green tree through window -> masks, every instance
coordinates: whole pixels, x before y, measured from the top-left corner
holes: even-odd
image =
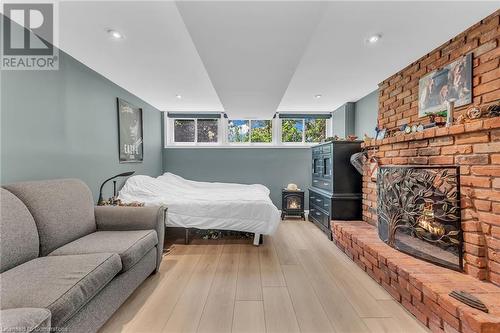
[[[303,119],[282,119],[282,142],[293,143],[293,142],[298,143],[302,142],[303,132]]]
[[[272,143],[272,120],[251,120],[251,142],[258,143]]]
[[[325,139],[326,135],[326,119],[314,119],[305,119],[305,142],[312,143],[316,143],[320,142]]]
[[[311,143],[316,143],[320,142],[325,139],[326,135],[326,119],[306,118],[308,119],[282,119],[281,123],[282,125],[282,142],[289,143],[300,143],[304,142]]]

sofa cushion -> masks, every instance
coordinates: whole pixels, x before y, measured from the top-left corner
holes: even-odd
[[[39,238],[36,226],[32,216],[25,205],[12,193],[2,188],[0,191],[0,239],[0,273],[25,262],[38,257],[39,251]]]
[[[68,255],[95,253],[116,253],[120,255],[122,266],[122,271],[126,271],[136,264],[147,252],[158,244],[157,232],[153,230],[134,230],[132,231],[98,231],[76,240],[61,247],[49,254],[49,256]]]
[[[70,318],[105,286],[106,286],[121,269],[121,262],[118,254],[105,253],[95,254],[42,257],[32,260],[8,270],[0,275],[1,283],[0,299],[2,309],[27,307],[46,308],[52,313],[52,327],[59,327]]]
[[[16,308],[12,309],[0,310],[0,332],[14,332],[19,333],[42,332],[50,332],[51,318],[51,314],[49,310],[40,308]]]
[[[8,190],[14,194],[27,206],[35,221],[40,238],[40,255],[44,256],[61,246],[96,230],[96,225],[94,215],[94,205],[92,195],[87,185],[81,181],[76,179],[59,179],[55,180],[39,181],[17,183],[3,186]]]

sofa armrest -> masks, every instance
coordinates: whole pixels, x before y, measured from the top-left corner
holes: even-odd
[[[145,207],[104,206],[96,206],[94,210],[97,227],[97,231],[116,231],[139,230],[155,230],[157,234],[158,240],[157,266],[155,271],[158,271],[162,258],[167,208],[167,206]]]

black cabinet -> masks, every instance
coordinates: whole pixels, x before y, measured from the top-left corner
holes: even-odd
[[[350,157],[361,150],[361,141],[335,141],[322,144],[312,147],[312,186],[309,190],[309,220],[313,222],[331,239],[332,235],[330,225],[330,220],[355,220],[361,218],[362,180],[361,176],[350,163]]]

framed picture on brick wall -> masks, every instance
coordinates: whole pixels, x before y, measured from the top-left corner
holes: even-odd
[[[459,107],[468,104],[472,103],[472,54],[470,53],[438,70],[429,73],[419,80],[419,115],[420,117],[439,112],[446,111],[446,101],[455,101],[455,107]]]

